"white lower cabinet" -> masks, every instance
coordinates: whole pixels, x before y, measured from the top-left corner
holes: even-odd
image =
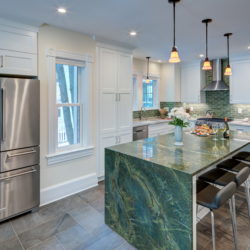
[[[167,123],[162,123],[158,124],[153,124],[148,126],[148,136],[149,138],[158,136],[166,134],[169,134],[174,132],[174,126],[170,125]]]
[[[4,50],[0,50],[0,74],[6,74],[32,76],[36,76],[37,74],[37,56],[36,54],[32,54],[19,52]]]
[[[105,148],[121,144],[126,143],[132,142],[132,130],[131,132],[127,131],[116,134],[109,134],[101,136],[100,147],[100,160],[99,164],[100,166],[99,175],[100,177],[105,175]]]

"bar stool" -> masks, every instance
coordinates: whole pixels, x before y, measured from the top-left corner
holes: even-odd
[[[232,198],[235,192],[237,187],[235,182],[231,182],[221,189],[200,180],[197,180],[197,204],[198,204],[209,209],[210,209],[211,216],[212,232],[212,238],[213,250],[217,249],[216,248],[216,237],[215,228],[214,213],[213,211],[219,208],[223,205],[228,201],[229,201],[229,205],[232,223],[233,234],[234,244],[234,249],[237,249],[237,231],[236,218],[235,211],[233,207],[233,203]]]
[[[250,168],[250,165],[244,163],[240,161],[233,159],[228,159],[222,162],[217,165],[217,168],[223,169],[227,171],[232,171],[230,172],[238,173],[245,168],[248,167]],[[245,182],[244,181],[246,197],[248,205],[248,214],[250,220],[250,199],[249,182],[247,178]]]
[[[240,160],[248,162],[250,162],[250,152],[244,151],[238,153],[231,158],[235,159]]]

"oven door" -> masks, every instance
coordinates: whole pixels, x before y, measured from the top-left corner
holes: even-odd
[[[39,170],[39,166],[34,166],[25,168],[0,174],[0,222],[6,219],[22,213],[31,210],[31,209],[39,206],[40,199],[40,195]]]

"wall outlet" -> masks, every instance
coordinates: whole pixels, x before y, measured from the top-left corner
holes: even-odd
[[[242,108],[238,108],[238,114],[242,114],[243,111]]]

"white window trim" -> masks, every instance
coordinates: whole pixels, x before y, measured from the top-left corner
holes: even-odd
[[[51,49],[48,49],[46,53],[47,58],[48,80],[48,99],[48,122],[49,120],[48,129],[48,155],[46,156],[48,161],[48,165],[52,165],[58,163],[75,159],[90,155],[94,153],[94,148],[92,138],[92,127],[91,125],[93,120],[92,113],[92,104],[91,100],[92,94],[92,73],[93,61],[92,56],[88,55],[78,54],[70,52]],[[56,74],[55,67],[57,59],[64,60],[70,60],[79,61],[80,64],[84,63],[85,67],[84,82],[89,83],[85,86],[84,97],[81,104],[83,105],[82,112],[83,112],[82,119],[82,123],[86,129],[80,128],[82,133],[82,141],[80,145],[76,148],[70,148],[68,151],[65,147],[65,151],[56,151],[57,145],[57,135],[56,131],[57,115],[56,109],[50,107],[56,107]]]

